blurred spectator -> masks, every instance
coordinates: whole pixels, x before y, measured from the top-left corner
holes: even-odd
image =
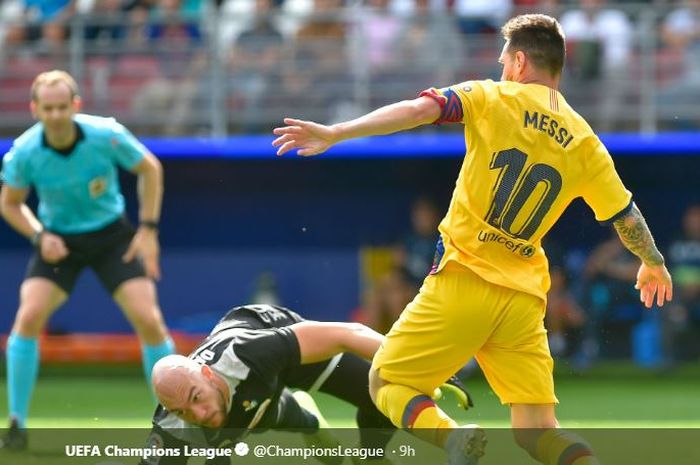
[[[85,35],[85,39],[93,42],[93,45],[113,46],[115,42],[122,40],[126,37],[128,18],[126,8],[132,3],[131,0],[96,0],[92,9],[86,20]]]
[[[633,26],[626,14],[618,9],[605,7],[606,0],[580,0],[579,4],[580,8],[567,11],[561,16],[560,21],[566,37],[570,62],[569,67],[571,74],[569,85],[572,93],[593,97],[597,115],[590,115],[598,125],[599,131],[609,131],[613,129],[613,124],[635,80],[629,80],[629,66],[632,52]]]
[[[453,4],[453,0],[425,0],[426,6],[420,5],[421,1],[419,0],[390,0],[389,5],[390,11],[394,14],[405,17],[414,15],[419,10],[425,9],[432,14],[449,14],[449,10]]]
[[[298,30],[295,37],[296,55],[303,65],[316,65],[323,71],[329,69],[333,71],[340,67],[345,66],[347,26],[342,15],[342,0],[315,0],[313,14],[306,18],[305,22]]]
[[[414,95],[418,86],[414,76],[413,66],[418,64],[414,61],[404,61],[414,57],[404,57],[404,49],[408,46],[404,41],[406,34],[404,18],[391,11],[389,0],[369,0],[357,11],[356,22],[359,33],[353,36],[357,39],[351,42],[353,53],[353,69],[359,79],[369,79],[369,97],[368,106],[372,108],[379,107],[405,97]]]
[[[188,52],[193,46],[200,45],[203,37],[199,26],[200,16],[199,11],[189,11],[185,9],[185,0],[158,0],[155,7],[152,11],[152,19],[149,23],[146,32],[149,44],[164,51],[173,48]]]
[[[634,283],[639,266],[638,259],[624,248],[617,236],[613,233],[610,238],[593,249],[583,269],[584,287],[584,304],[586,320],[581,348],[575,362],[581,368],[585,368],[595,359],[599,356],[601,347],[600,339],[603,335],[603,321],[612,319],[633,320],[637,318],[640,308],[638,293],[630,283]]]
[[[411,86],[413,89],[430,86],[440,86],[452,82],[458,81],[456,73],[463,68],[464,56],[463,38],[459,32],[455,18],[445,12],[432,12],[430,8],[431,4],[430,0],[416,0],[414,12],[412,16],[405,18],[400,41],[400,62],[402,66],[402,70],[408,77],[407,87]],[[434,51],[440,49],[440,54]]]
[[[683,215],[682,235],[673,241],[669,248],[667,256],[669,267],[674,280],[674,298],[673,305],[663,312],[663,342],[666,361],[670,364],[683,357],[682,350],[690,350],[694,356],[699,356],[699,350],[697,342],[693,343],[694,347],[688,347],[688,341],[695,340],[697,336],[694,332],[700,324],[700,203],[689,207]]]
[[[6,35],[12,31],[23,19],[24,9],[24,4],[22,0],[5,0],[0,3],[0,44],[4,43]]]
[[[194,11],[185,9],[185,0],[159,0],[153,12],[154,20],[149,26],[147,33],[150,44],[165,48],[188,48],[194,45],[198,45],[202,38],[199,25],[200,16],[198,11]]]
[[[284,39],[276,24],[276,10],[271,0],[256,0],[256,9],[253,24],[239,35],[228,53],[228,76],[229,88],[236,107],[236,117],[242,124],[242,130],[248,133],[263,130],[263,121],[270,121],[273,117],[260,112],[268,106],[261,103],[267,98],[274,100],[274,94],[280,83],[280,68],[283,55]]]
[[[414,291],[419,287],[430,270],[435,253],[436,243],[439,236],[438,227],[441,217],[441,213],[434,201],[427,197],[419,197],[412,204],[410,216],[412,230],[402,238],[396,249],[395,259],[397,267],[404,270],[407,277],[414,286]]]
[[[155,8],[159,0],[127,0],[125,7],[128,17],[128,30],[126,34],[128,43],[132,47],[136,47],[147,48],[147,43],[149,22],[152,12]]]
[[[371,73],[380,73],[394,69],[401,63],[398,51],[400,44],[399,37],[402,31],[402,22],[400,17],[389,10],[390,0],[366,0],[361,13],[359,27],[363,45],[364,57]]]
[[[147,28],[147,37],[150,51],[159,64],[159,77],[150,81],[143,86],[133,101],[134,114],[149,115],[149,121],[155,122],[154,131],[170,135],[177,135],[185,132],[185,126],[191,117],[194,107],[192,103],[200,90],[202,74],[207,62],[206,50],[201,46],[203,38],[199,26],[199,15],[185,14],[181,9],[183,5],[183,0],[159,0],[154,11],[154,20]]]
[[[550,351],[554,357],[571,355],[576,348],[580,333],[585,321],[585,316],[583,311],[568,288],[568,278],[564,269],[557,266],[550,267],[551,286],[548,295],[545,323],[548,333]]]
[[[682,127],[686,128],[690,127],[694,128],[699,127],[695,111],[700,103],[700,0],[686,0],[684,6],[671,12],[664,21],[661,28],[661,36],[665,44],[673,51],[682,55],[683,69],[680,76],[669,83],[658,92],[658,104],[663,116],[676,118]],[[695,117],[690,118],[688,112]]]
[[[559,4],[559,0],[524,0],[518,1],[516,0],[516,7],[521,11],[525,11],[531,13],[537,13],[546,14],[557,18],[562,9]]]
[[[17,46],[27,42],[38,42],[37,51],[50,53],[58,53],[63,51],[65,40],[68,34],[67,23],[75,13],[76,0],[23,0],[24,8],[19,22],[8,27],[5,39],[7,46]]]
[[[414,296],[415,289],[410,279],[402,269],[394,268],[377,280],[372,287],[368,288],[363,295],[361,307],[355,310],[351,316],[351,320],[363,323],[381,333],[386,334],[404,309]]]
[[[364,323],[382,333],[386,333],[405,307],[412,299],[430,270],[435,252],[436,243],[439,235],[437,228],[441,217],[441,213],[433,200],[426,196],[420,196],[413,202],[410,213],[411,229],[394,248],[393,263],[390,269],[367,288],[363,295],[361,307],[353,312],[353,320]]]
[[[459,23],[462,34],[477,34],[496,33],[500,27],[510,14],[512,9],[512,0],[455,0],[453,8],[454,12],[459,18]]]
[[[353,96],[348,94],[348,90],[353,88],[347,56],[347,26],[343,15],[342,0],[315,0],[313,13],[306,18],[304,23],[297,32],[293,41],[293,59],[283,76],[282,91],[279,102],[287,108],[300,109],[299,117],[329,121],[336,120],[345,106],[352,104]]]

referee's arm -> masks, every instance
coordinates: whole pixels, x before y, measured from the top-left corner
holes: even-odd
[[[123,258],[125,262],[131,262],[138,254],[142,257],[145,270],[148,276],[156,280],[160,279],[161,272],[159,263],[160,247],[158,240],[158,226],[161,210],[163,191],[163,175],[161,162],[149,151],[143,158],[132,170],[138,177],[137,185],[139,202],[139,217],[140,225],[135,236]]]
[[[4,183],[0,192],[0,213],[10,226],[29,240],[37,233],[42,231],[43,227],[32,211],[26,204],[26,200],[29,194],[29,188],[14,188]]]

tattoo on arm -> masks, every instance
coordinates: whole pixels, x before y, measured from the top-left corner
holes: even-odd
[[[654,266],[664,264],[664,258],[657,248],[653,238],[644,218],[636,205],[633,206],[629,213],[618,219],[613,224],[621,240],[625,247],[641,259],[645,264]]]

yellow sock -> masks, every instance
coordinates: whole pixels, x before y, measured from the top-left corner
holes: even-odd
[[[579,436],[561,429],[548,429],[543,432],[538,439],[535,451],[534,458],[546,465],[600,465],[598,459],[594,456],[593,452],[586,442]]]
[[[447,435],[452,429],[457,428],[458,424],[436,405],[430,397],[417,390],[403,385],[393,384],[386,384],[377,391],[377,408],[389,418],[396,427],[412,430],[418,436],[442,448]]]

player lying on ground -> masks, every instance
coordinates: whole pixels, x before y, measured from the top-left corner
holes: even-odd
[[[272,428],[282,430],[302,430],[308,433],[318,433],[320,419],[300,404],[289,388],[324,392],[346,401],[357,407],[356,421],[359,428],[361,447],[383,448],[392,436],[394,427],[388,419],[376,409],[369,396],[368,387],[369,362],[383,340],[383,336],[362,324],[306,321],[290,309],[267,305],[250,305],[231,309],[189,357],[172,355],[161,359],[154,368],[152,375],[154,389],[161,404],[156,410],[149,444],[157,444],[167,448],[183,447],[187,444],[214,447],[225,443],[230,445],[251,430],[261,431]],[[152,465],[186,463],[188,457],[152,458],[142,463]],[[470,403],[465,391],[459,384],[466,402]],[[374,428],[371,434],[365,428]]]

